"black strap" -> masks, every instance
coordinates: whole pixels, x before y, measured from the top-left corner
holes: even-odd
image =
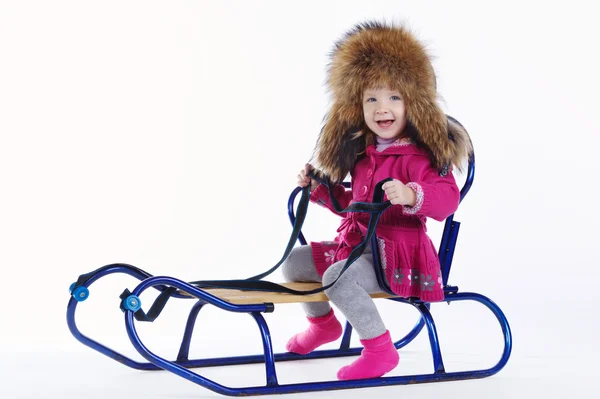
[[[369,222],[366,235],[361,243],[352,250],[337,278],[331,283],[316,289],[305,291],[292,289],[272,282],[259,280],[275,271],[288,257],[299,236],[306,215],[310,197],[310,189],[307,185],[303,190],[301,199],[298,205],[297,216],[289,242],[281,259],[277,264],[267,271],[258,275],[250,277],[244,280],[205,280],[189,282],[189,284],[201,288],[213,288],[236,289],[248,291],[277,292],[298,295],[309,295],[324,291],[332,287],[355,260],[360,257],[373,238],[380,215],[392,204],[388,201],[383,202],[383,183],[392,180],[388,178],[378,183],[374,189],[373,203],[356,202],[343,209],[333,195],[333,189],[327,181],[320,180],[328,189],[333,208],[339,213],[356,212],[365,212],[370,214]],[[158,296],[147,313],[140,309],[134,313],[135,320],[152,322],[158,317],[172,294],[176,292],[175,288],[169,287]],[[121,296],[122,301],[130,294],[126,289]]]
[[[332,287],[355,260],[360,257],[373,238],[380,215],[392,204],[388,201],[383,202],[383,183],[392,180],[388,178],[378,183],[375,188],[372,203],[355,202],[343,210],[333,195],[333,188],[329,186],[328,181],[319,181],[328,188],[333,207],[338,213],[355,212],[365,212],[370,214],[369,222],[366,235],[361,243],[352,250],[337,278],[331,283],[316,289],[305,291],[292,289],[272,282],[260,280],[274,271],[287,259],[300,233],[302,225],[306,216],[310,195],[310,187],[304,187],[302,197],[298,205],[297,214],[292,233],[284,254],[279,262],[266,272],[248,278],[244,280],[208,280],[194,281],[188,283],[199,288],[215,288],[236,289],[248,291],[277,292],[298,295],[309,295],[324,291]],[[134,313],[135,320],[153,322],[158,316],[176,289],[169,287],[158,296],[147,313],[140,309]],[[126,289],[121,296],[122,301],[130,294]]]
[[[366,237],[358,246],[353,249],[340,273],[334,282],[320,288],[306,291],[302,290],[296,290],[274,283],[266,281],[246,279],[248,280],[208,280],[191,282],[190,284],[197,286],[199,288],[216,288],[237,289],[249,291],[279,292],[297,295],[309,295],[324,291],[333,286],[341,276],[355,260],[360,257],[369,243],[372,236],[375,230],[380,214],[371,214]]]
[[[330,198],[334,209],[337,213],[360,212],[370,213],[370,217],[366,235],[361,243],[353,249],[336,280],[330,284],[317,289],[306,291],[294,290],[278,284],[260,280],[278,269],[291,252],[301,232],[310,200],[310,186],[305,187],[302,191],[302,196],[297,208],[296,217],[290,239],[282,257],[276,265],[262,273],[243,280],[205,280],[189,282],[189,284],[202,288],[222,288],[237,289],[249,291],[279,292],[297,295],[309,295],[324,291],[334,285],[341,276],[355,260],[359,258],[362,254],[374,235],[380,215],[391,205],[389,201],[383,202],[383,192],[382,185],[391,179],[385,179],[376,185],[372,203],[362,202],[355,202],[343,210],[333,193],[333,189],[327,179],[323,179],[309,172],[311,177],[317,180],[328,188]],[[159,316],[170,297],[177,293],[177,288],[161,286],[156,288],[162,291],[156,299],[147,314],[141,308],[134,313],[136,320],[152,322]],[[131,265],[119,264],[105,266],[86,274],[80,275],[73,289],[84,284],[96,274],[111,267],[124,266],[134,269],[147,277],[153,277],[146,272]],[[127,288],[120,296],[121,300],[121,309],[124,309],[123,302],[131,293]]]
[[[378,183],[375,187],[373,201],[372,203],[356,202],[344,209],[340,205],[333,194],[333,189],[327,181],[320,180],[320,183],[325,185],[328,189],[331,201],[334,208],[338,213],[357,212],[363,212],[370,213],[370,217],[366,235],[361,243],[353,249],[340,273],[334,282],[328,285],[315,289],[306,291],[302,290],[296,290],[274,283],[266,281],[257,281],[270,274],[278,268],[288,257],[296,241],[305,217],[309,198],[303,198],[298,211],[303,213],[297,215],[301,222],[295,224],[293,232],[283,257],[276,265],[267,272],[242,280],[206,280],[190,282],[190,284],[194,285],[200,288],[216,288],[237,289],[251,291],[278,292],[299,295],[308,295],[324,291],[333,286],[341,276],[355,260],[361,256],[372,237],[375,231],[380,215],[384,211],[391,205],[389,201],[383,202],[383,191],[382,187],[384,183],[391,180],[388,178]],[[308,191],[308,187],[304,187],[303,194]],[[301,204],[304,200],[307,204]]]
[[[134,316],[136,320],[140,321],[153,322],[160,314],[164,308],[169,298],[178,290],[173,287],[166,287],[156,299],[148,312],[144,312],[141,308],[134,312]],[[132,293],[126,288],[120,296],[121,302],[120,306],[121,310],[125,311],[124,302]]]
[[[275,266],[263,273],[249,278],[245,280],[229,280],[197,281],[189,282],[190,285],[194,285],[200,288],[215,288],[252,289],[250,285],[259,283],[261,287],[254,287],[255,290],[278,292],[286,288],[274,283],[259,280],[274,272],[287,258],[291,252],[299,235],[307,213],[308,206],[310,199],[310,187],[305,187],[302,192],[302,195],[297,208],[296,215],[297,215],[288,244],[281,259]],[[147,313],[140,309],[134,312],[135,319],[139,321],[153,322],[161,313],[171,296],[177,292],[177,289],[173,287],[165,287],[155,300],[151,307]],[[120,308],[124,310],[124,300],[132,293],[126,288],[120,296],[121,301]],[[85,278],[89,278],[104,267],[80,277],[78,283]]]

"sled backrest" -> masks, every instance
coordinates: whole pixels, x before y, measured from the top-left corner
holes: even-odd
[[[440,261],[443,282],[444,286],[447,286],[457,239],[460,226],[460,222],[454,220],[454,214],[453,214],[446,218],[440,245],[438,249],[438,254]],[[461,203],[473,184],[475,169],[475,156],[473,151],[470,155],[468,162],[467,174],[465,182],[460,192],[460,203]],[[449,116],[447,117],[460,126],[466,131],[462,125],[455,119]]]

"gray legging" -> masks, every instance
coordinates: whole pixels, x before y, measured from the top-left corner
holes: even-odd
[[[371,250],[368,246],[363,255],[356,260],[352,264],[332,287],[324,292],[327,296],[343,314],[357,332],[360,339],[369,339],[377,337],[385,333],[386,328],[374,302],[369,294],[381,291],[374,269]],[[330,266],[324,274],[322,280],[317,272],[312,257],[312,249],[307,245],[294,248],[282,266],[282,272],[285,280],[291,282],[322,282],[324,286],[332,283],[337,277],[345,264],[345,260],[337,262]],[[308,317],[317,317],[326,315],[331,309],[329,302],[314,302],[310,303],[301,303]]]

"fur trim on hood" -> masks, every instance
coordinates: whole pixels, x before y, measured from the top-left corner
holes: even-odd
[[[400,92],[406,107],[407,126],[405,131],[416,143],[429,151],[433,166],[443,171],[453,165],[460,169],[472,151],[471,142],[465,129],[453,119],[446,116],[437,104],[436,78],[429,58],[424,48],[405,27],[373,22],[366,22],[358,25],[337,42],[331,55],[331,62],[328,67],[328,87],[334,101],[324,121],[324,125],[317,142],[316,151],[317,166],[335,182],[340,182],[346,177],[368,145],[374,142],[374,135],[367,126],[363,118],[362,97],[365,89],[389,87]]]

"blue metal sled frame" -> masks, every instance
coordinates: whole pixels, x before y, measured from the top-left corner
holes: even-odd
[[[262,313],[273,311],[273,305],[264,303],[241,305],[230,303],[183,281],[171,277],[153,276],[134,266],[123,264],[114,264],[91,277],[87,282],[72,293],[67,307],[67,321],[71,332],[81,343],[115,360],[135,369],[144,370],[168,370],[190,381],[223,395],[238,396],[291,393],[382,386],[480,378],[487,377],[497,373],[505,366],[511,354],[512,342],[511,332],[507,319],[499,307],[485,296],[475,293],[459,293],[457,287],[447,285],[448,278],[460,223],[453,220],[453,214],[446,221],[439,252],[446,302],[471,300],[481,303],[493,312],[499,322],[504,338],[504,348],[500,359],[496,365],[488,369],[456,372],[446,372],[444,366],[435,324],[430,311],[430,304],[417,300],[398,298],[388,299],[414,306],[421,314],[419,321],[408,334],[394,344],[399,349],[410,343],[426,325],[432,352],[433,372],[429,374],[384,377],[371,379],[344,381],[329,381],[291,384],[278,384],[275,362],[294,360],[354,356],[361,354],[362,347],[350,347],[352,328],[347,322],[339,349],[315,351],[307,355],[284,353],[274,354],[269,330]],[[173,294],[174,298],[196,299],[197,303],[192,307],[176,360],[170,361],[158,356],[145,347],[136,331],[133,310],[124,309],[124,314],[126,329],[133,346],[149,362],[140,363],[121,354],[82,334],[75,323],[75,313],[78,303],[88,297],[88,288],[93,282],[106,275],[115,273],[123,273],[133,276],[142,282],[130,293],[138,298],[148,287],[163,291],[169,287],[174,287],[191,295]],[[188,354],[193,331],[198,314],[206,303],[227,311],[249,313],[257,322],[262,338],[264,353],[257,355],[189,360]],[[266,370],[266,385],[236,388],[223,386],[188,369],[215,366],[250,364],[264,362]],[[461,201],[471,186],[474,175],[474,156],[469,161],[469,169],[465,185],[461,191]],[[294,221],[293,207],[294,199],[301,189],[297,188],[290,197],[288,207],[290,219]],[[300,235],[301,244],[306,244],[304,237]]]

